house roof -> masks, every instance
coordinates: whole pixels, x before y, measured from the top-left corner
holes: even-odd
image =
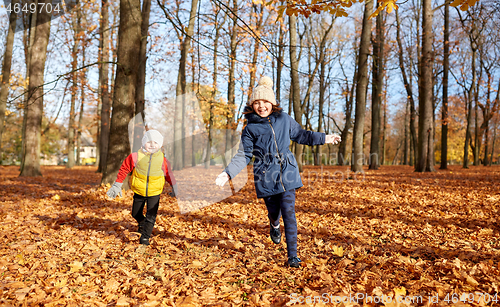
[[[81,146],[84,146],[95,147],[96,145],[93,140],[92,136],[90,134],[87,130],[83,130],[81,136]]]

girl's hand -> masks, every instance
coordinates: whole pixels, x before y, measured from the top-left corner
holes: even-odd
[[[328,143],[333,144],[337,144],[341,142],[341,138],[338,134],[334,134],[332,135],[326,135],[325,139],[325,143],[328,144]]]
[[[216,179],[216,182],[215,182],[219,187],[223,187],[228,180],[230,179],[228,174],[226,172],[222,172],[221,175],[220,173]]]

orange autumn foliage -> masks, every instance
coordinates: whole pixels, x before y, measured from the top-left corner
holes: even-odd
[[[354,294],[422,296],[426,305],[430,295],[438,295],[441,303],[450,293],[497,293],[500,282],[499,187],[500,167],[473,167],[467,170],[456,167],[433,173],[416,173],[408,166],[384,167],[355,176],[344,167],[306,167],[303,175],[304,187],[297,191],[298,248],[304,265],[298,269],[287,269],[285,244],[274,245],[268,237],[268,220],[263,202],[256,199],[251,181],[239,193],[221,202],[187,214],[180,214],[175,200],[165,194],[161,197],[160,208],[150,247],[139,246],[135,222],[130,215],[132,193],[128,190],[121,199],[109,200],[105,194],[107,188],[99,186],[100,176],[93,167],[75,167],[72,171],[62,167],[42,167],[42,178],[18,177],[18,167],[0,167],[0,305],[57,306],[269,306],[291,305],[293,297]]]
[[[264,3],[271,8],[275,7],[281,19],[285,13],[289,16],[294,15],[301,15],[307,18],[314,13],[318,14],[325,12],[337,17],[346,17],[349,15],[347,9],[351,7],[354,3],[366,2],[366,0],[327,0],[323,1],[317,0],[289,0],[285,2],[276,0],[265,1],[261,0],[253,0],[253,2],[257,4]],[[398,9],[397,0],[381,0],[375,12],[371,14],[370,18],[377,16],[381,11],[386,10],[388,14],[392,13],[394,9]],[[477,3],[479,0],[454,0],[449,4],[454,7],[459,7],[462,11],[466,11]]]

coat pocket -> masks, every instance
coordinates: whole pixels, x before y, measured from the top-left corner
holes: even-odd
[[[289,165],[290,165],[296,168],[298,167],[295,157],[294,158],[293,154],[289,154],[288,153],[287,158]]]

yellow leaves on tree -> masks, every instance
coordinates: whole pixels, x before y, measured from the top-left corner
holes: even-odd
[[[386,0],[380,4],[376,11],[370,15],[370,18],[376,17],[377,15],[385,9],[386,9],[389,14],[394,10],[392,9],[398,9],[398,7],[395,2],[397,1],[395,0]]]
[[[213,87],[209,86],[200,86],[197,96],[201,111],[204,122],[208,130],[209,125],[210,113],[212,111],[212,122],[213,124],[212,129],[226,129],[227,115],[235,111],[234,106],[228,105],[226,100],[220,97],[218,92],[215,92],[215,96]]]

